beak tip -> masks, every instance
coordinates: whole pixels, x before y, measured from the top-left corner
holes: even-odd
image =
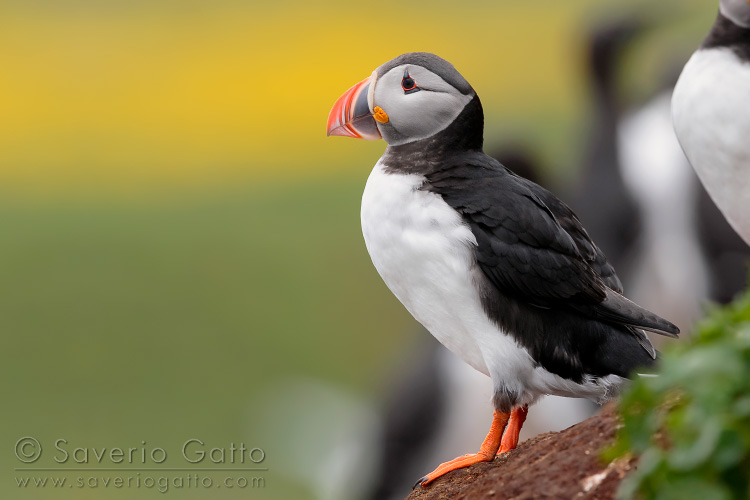
[[[370,82],[369,76],[346,91],[335,103],[328,116],[326,137],[339,136],[375,140],[381,137],[366,101]]]
[[[350,129],[346,124],[338,123],[332,126],[329,126],[326,136],[328,137],[333,136],[337,136],[357,138],[364,138],[354,129]]]

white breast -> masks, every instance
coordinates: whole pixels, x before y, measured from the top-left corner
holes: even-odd
[[[685,66],[673,93],[672,110],[675,129],[685,153],[711,197],[736,231],[750,244],[750,100],[748,93],[750,86],[750,64],[742,63],[729,48],[715,48],[697,51]]]
[[[533,402],[539,395],[549,393],[571,396],[599,398],[607,391],[603,386],[572,384],[536,366],[527,351],[499,329],[487,316],[482,308],[478,288],[473,284],[479,271],[472,253],[476,240],[457,212],[445,203],[440,196],[419,188],[425,180],[421,175],[386,173],[380,161],[370,175],[362,198],[361,219],[364,239],[374,265],[389,288],[417,320],[421,323],[444,345],[477,370],[492,377],[494,388],[505,387],[523,395],[527,403]]]
[[[489,374],[485,361],[471,331],[476,327],[487,328],[487,321],[481,309],[478,296],[470,279],[472,263],[470,246],[475,244],[474,235],[462,222],[457,212],[451,208],[437,195],[418,189],[425,179],[420,175],[386,174],[379,162],[369,177],[362,199],[361,220],[365,242],[375,267],[389,288],[417,320],[421,323],[442,343],[479,371]]]

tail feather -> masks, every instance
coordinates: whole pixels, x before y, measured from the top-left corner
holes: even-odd
[[[640,345],[642,347],[646,350],[653,360],[657,358],[657,353],[652,344],[650,340],[643,330],[638,328],[632,327],[628,327],[628,329],[636,339]]]
[[[603,319],[616,322],[633,327],[644,329],[661,335],[676,338],[680,331],[676,325],[645,309],[626,298],[622,295],[614,291],[607,289],[605,300],[600,303],[596,309],[596,315]]]

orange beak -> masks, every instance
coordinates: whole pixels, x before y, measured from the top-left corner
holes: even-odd
[[[368,92],[372,78],[368,77],[347,90],[335,103],[329,114],[327,124],[327,136],[335,135],[372,140],[382,139],[378,130],[376,122],[369,108],[368,101]]]

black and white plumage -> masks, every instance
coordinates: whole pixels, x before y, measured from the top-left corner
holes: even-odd
[[[603,401],[613,395],[635,368],[652,364],[656,354],[643,328],[674,337],[679,331],[674,325],[622,297],[620,281],[604,256],[588,236],[573,212],[546,189],[518,176],[482,152],[483,114],[479,98],[465,79],[447,62],[427,52],[401,55],[377,69],[371,78],[350,89],[335,105],[328,122],[329,134],[356,135],[350,128],[339,133],[339,129],[367,119],[356,102],[365,99],[370,112],[377,120],[377,129],[389,145],[369,177],[362,199],[361,222],[366,245],[376,269],[397,298],[437,339],[471,366],[492,378],[496,412],[504,413],[531,404],[545,393]]]
[[[734,229],[750,245],[750,140],[750,100],[747,95],[750,84],[750,3],[746,0],[721,0],[718,16],[706,39],[684,67],[673,94],[672,111],[675,129],[682,148],[709,194]]]

